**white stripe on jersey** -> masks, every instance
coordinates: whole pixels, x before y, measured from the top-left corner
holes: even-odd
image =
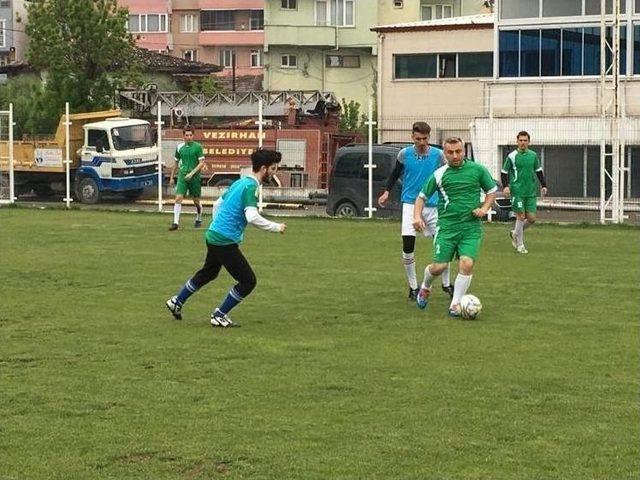
[[[444,209],[446,209],[450,201],[448,196],[442,185],[442,179],[444,174],[450,165],[446,164],[436,170],[433,175],[436,182],[437,187],[441,194],[444,200]]]

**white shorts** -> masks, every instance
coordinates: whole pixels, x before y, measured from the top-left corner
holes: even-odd
[[[438,216],[437,207],[424,207],[422,211],[422,218],[425,223],[426,227],[422,234],[427,237],[432,237],[435,235]],[[402,212],[402,236],[416,236],[418,233],[413,226],[413,218],[414,206],[413,204],[403,203]]]

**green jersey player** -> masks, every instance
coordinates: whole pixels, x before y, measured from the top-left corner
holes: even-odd
[[[529,149],[530,137],[529,132],[522,131],[517,134],[517,142],[518,148],[509,154],[503,164],[501,172],[501,179],[505,196],[512,196],[512,209],[517,217],[515,227],[510,233],[512,244],[518,253],[526,254],[528,252],[524,244],[524,230],[536,222],[537,192],[536,175],[541,187],[541,195],[546,196],[547,190],[543,170],[536,152]]]
[[[193,141],[193,130],[188,126],[183,129],[183,136],[184,142],[178,143],[174,156],[175,162],[171,169],[170,178],[170,186],[174,186],[174,179],[176,167],[178,168],[178,174],[176,188],[176,195],[174,205],[174,218],[169,230],[174,231],[179,228],[179,221],[183,199],[185,195],[190,194],[196,208],[196,213],[195,228],[201,227],[202,206],[200,201],[201,193],[201,176],[200,172],[205,164],[205,159],[202,147],[198,142]]]
[[[422,284],[416,300],[418,307],[424,309],[427,305],[433,279],[440,275],[454,257],[458,258],[458,273],[454,285],[454,291],[449,310],[450,316],[460,317],[460,301],[470,286],[474,264],[477,259],[483,236],[481,218],[486,215],[495,199],[497,186],[487,169],[481,165],[464,158],[464,144],[460,138],[452,137],[444,141],[444,152],[447,164],[437,169],[427,181],[415,202],[414,209],[414,227],[420,231],[426,227],[420,213],[425,202],[433,193],[438,192],[438,214],[437,231],[434,239],[433,262],[426,267]],[[480,202],[481,191],[486,192],[484,202]]]

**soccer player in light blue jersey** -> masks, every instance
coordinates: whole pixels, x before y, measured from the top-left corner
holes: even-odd
[[[251,267],[239,248],[244,236],[244,231],[248,222],[263,230],[283,234],[287,225],[269,221],[258,213],[257,205],[260,185],[268,182],[275,173],[282,156],[279,152],[259,149],[251,155],[252,167],[252,174],[235,181],[214,206],[213,219],[205,235],[207,254],[203,267],[190,278],[178,293],[167,301],[166,305],[175,319],[182,320],[182,308],[190,296],[217,277],[223,266],[238,283],[231,288],[226,297],[212,313],[210,321],[213,327],[226,327],[239,326],[230,319],[229,312],[249,295],[256,286],[256,277]]]
[[[415,258],[415,242],[417,231],[413,225],[413,213],[415,201],[427,179],[432,175],[434,171],[445,163],[443,151],[429,145],[429,140],[431,128],[426,122],[415,122],[412,127],[412,138],[414,145],[401,150],[398,155],[396,165],[387,182],[386,188],[378,199],[379,206],[384,207],[390,192],[398,179],[402,177],[402,228],[401,232],[403,248],[402,256],[405,272],[409,286],[408,300],[415,301],[419,289],[416,275]],[[438,214],[436,193],[425,204],[422,214],[426,227],[423,231],[424,236],[435,237]],[[450,284],[449,270],[448,266],[442,275],[442,288],[452,298],[454,289]]]

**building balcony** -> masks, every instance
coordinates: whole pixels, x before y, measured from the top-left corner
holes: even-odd
[[[484,86],[484,112],[485,116],[504,117],[523,116],[527,117],[538,116],[542,117],[589,116],[599,116],[601,112],[601,93],[600,80],[596,78],[559,77],[552,79],[507,81],[506,79],[486,82]],[[623,79],[620,94],[621,107],[626,115],[640,115],[640,81],[633,79]],[[612,93],[608,90],[604,102],[610,102]]]
[[[242,9],[249,9],[264,10],[264,0],[198,0],[198,8],[203,9],[213,9],[217,10],[222,9],[231,9],[235,10]],[[192,1],[188,3],[193,3],[193,0]]]
[[[249,46],[258,45],[262,46],[264,43],[264,31],[260,30],[233,30],[231,31],[203,31],[198,34],[199,43],[204,46],[240,46],[244,45]]]
[[[271,25],[265,26],[266,32],[266,45],[286,45],[309,46],[323,46],[336,47],[337,28],[332,26],[314,26],[316,25],[299,26]]]

